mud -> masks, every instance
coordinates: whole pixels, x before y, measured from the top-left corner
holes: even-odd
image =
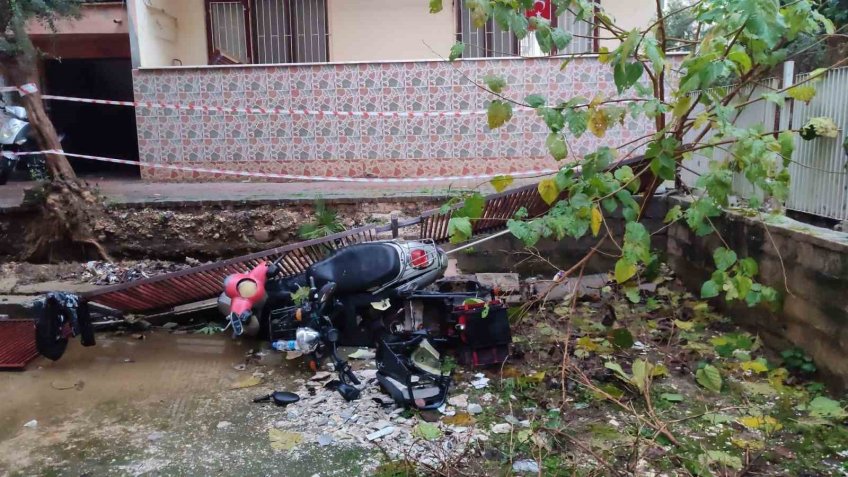
[[[271,248],[302,240],[298,233],[299,226],[314,219],[314,205],[310,203],[287,202],[275,204],[257,205],[253,203],[227,204],[189,204],[156,207],[139,205],[108,207],[106,216],[93,226],[98,239],[113,259],[156,259],[182,261],[187,257],[202,260],[226,258]],[[376,199],[372,201],[332,203],[328,205],[338,213],[341,224],[347,229],[370,224],[388,224],[391,212],[397,212],[401,219],[417,216],[422,212],[441,205],[438,200],[398,201]],[[25,210],[0,211],[0,261],[12,261],[26,249],[26,232],[32,226],[33,212]]]
[[[296,454],[277,452],[270,448],[266,428],[285,414],[282,408],[252,403],[252,398],[275,389],[291,389],[293,380],[311,375],[297,360],[268,366],[248,362],[245,370],[239,371],[233,366],[245,363],[245,356],[257,341],[234,342],[226,336],[176,335],[160,331],[147,334],[143,341],[130,336],[99,335],[100,341],[95,349],[72,346],[64,358],[55,363],[39,359],[21,373],[0,373],[0,476],[45,475],[305,475],[333,475],[343,462],[360,460],[369,452],[355,447],[320,448],[309,444]],[[254,373],[262,377],[263,383],[254,387],[232,390],[230,386]],[[36,428],[23,427],[26,422],[36,419]]]

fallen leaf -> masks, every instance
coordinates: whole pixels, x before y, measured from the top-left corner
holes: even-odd
[[[768,433],[775,432],[783,428],[783,425],[773,417],[769,416],[746,416],[738,419],[738,422],[748,428],[762,430]]]
[[[430,441],[435,440],[442,436],[442,432],[435,424],[424,422],[420,422],[413,430],[413,435],[424,439]]]
[[[271,428],[268,432],[271,448],[278,451],[285,450],[290,450],[303,441],[303,435],[299,433],[280,430]]]
[[[449,425],[463,427],[468,427],[472,425],[477,421],[473,418],[470,414],[466,412],[457,412],[454,416],[447,416],[442,419],[442,422]]]
[[[229,389],[241,389],[256,386],[262,383],[262,378],[254,376],[249,376],[233,384]]]
[[[675,393],[664,393],[660,395],[661,400],[662,399],[671,402],[682,402],[684,398],[683,395]]]

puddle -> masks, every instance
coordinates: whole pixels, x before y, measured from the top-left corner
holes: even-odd
[[[76,342],[71,344],[65,357],[56,362],[40,359],[30,364],[25,372],[0,373],[0,475],[190,475],[231,474],[254,475],[279,472],[281,459],[302,462],[303,475],[310,476],[337,458],[355,459],[360,449],[333,449],[333,456],[307,446],[296,456],[281,456],[269,447],[267,429],[285,414],[281,408],[251,403],[253,397],[275,390],[293,388],[293,380],[311,375],[300,360],[265,366],[250,364],[241,372],[233,367],[245,361],[246,352],[261,345],[258,341],[232,341],[228,336],[179,335],[153,331],[142,341],[129,336],[98,335],[98,346],[84,349]],[[264,373],[262,385],[233,391],[230,386],[255,372]],[[24,428],[24,423],[34,419],[39,422],[36,428]],[[232,423],[219,430],[221,421]],[[302,475],[294,470],[286,475]],[[320,475],[333,475],[331,470]]]

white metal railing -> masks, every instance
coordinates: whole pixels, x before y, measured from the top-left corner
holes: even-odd
[[[809,104],[788,99],[782,108],[771,102],[760,101],[749,106],[738,116],[735,123],[739,127],[755,127],[762,124],[764,130],[800,128],[812,117],[826,116],[834,120],[840,132],[837,138],[818,138],[808,142],[796,136],[795,149],[789,168],[791,177],[789,197],[785,205],[788,209],[840,220],[848,220],[848,155],[843,148],[848,124],[848,66],[828,72],[815,84],[817,94]],[[708,154],[697,155],[683,162],[681,177],[684,184],[694,187],[699,175],[709,170],[709,162],[726,160],[728,154],[719,148]],[[779,87],[781,81],[772,78],[766,84],[754,88],[748,87],[739,94],[740,101],[759,97],[764,93]],[[742,198],[750,198],[759,192],[740,174],[735,174],[733,182],[733,193]],[[793,75],[791,71],[792,65],[788,62],[782,85],[788,85],[804,81],[808,74]],[[692,142],[698,135],[693,132],[685,136],[685,141]],[[693,114],[697,115],[702,108],[698,106]],[[710,133],[701,140],[710,139]]]

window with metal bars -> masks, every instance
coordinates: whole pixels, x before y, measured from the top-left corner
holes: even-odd
[[[463,58],[505,57],[516,56],[543,56],[559,54],[569,54],[592,53],[597,51],[597,45],[592,37],[595,36],[595,27],[592,23],[577,19],[574,14],[568,11],[551,19],[552,26],[561,28],[575,35],[564,51],[552,51],[548,54],[543,53],[532,33],[520,40],[511,31],[503,29],[490,17],[484,27],[478,29],[473,25],[469,9],[459,0],[456,11],[457,31],[457,41],[462,41],[464,45]]]
[[[327,0],[206,0],[207,12],[207,33],[209,48],[210,64],[251,63],[259,64],[324,62],[329,61],[329,49],[327,19]]]

